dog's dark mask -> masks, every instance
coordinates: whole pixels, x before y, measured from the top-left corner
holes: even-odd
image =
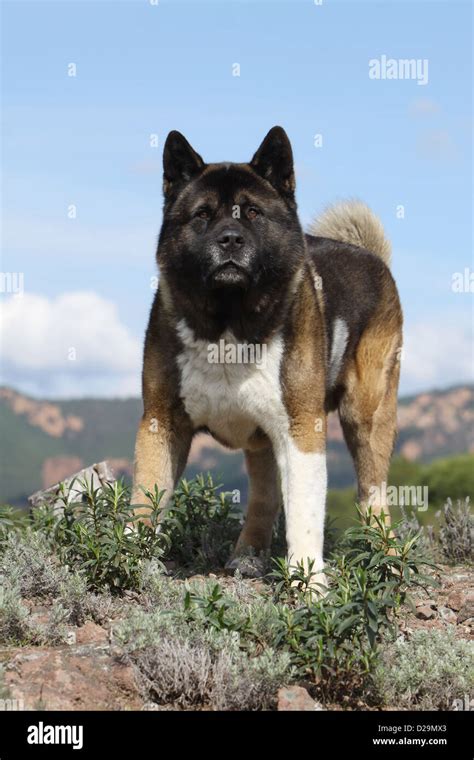
[[[255,333],[259,323],[261,328],[286,290],[304,255],[304,240],[297,216],[294,194],[295,186],[291,145],[283,129],[275,126],[267,135],[249,164],[221,163],[207,165],[178,131],[169,133],[164,150],[164,216],[158,249],[158,262],[179,313],[192,323],[197,333],[218,335],[227,326],[242,334]]]

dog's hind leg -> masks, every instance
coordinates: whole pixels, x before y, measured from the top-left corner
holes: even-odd
[[[380,319],[368,326],[361,338],[354,356],[345,373],[345,391],[339,405],[339,414],[345,438],[354,461],[358,484],[358,501],[365,511],[369,502],[374,516],[384,512],[387,524],[391,518],[386,500],[386,488],[390,461],[396,436],[397,416],[397,395],[400,365],[401,335],[401,320],[394,314],[392,320]]]
[[[265,559],[271,544],[273,525],[281,504],[281,492],[278,469],[272,448],[270,444],[265,448],[245,451],[245,456],[249,481],[249,499],[245,522],[234,551],[233,556],[227,565],[229,569],[239,569],[243,574],[252,575],[262,575],[264,571]]]

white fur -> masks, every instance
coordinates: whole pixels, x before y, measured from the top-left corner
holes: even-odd
[[[276,445],[276,456],[281,475],[283,498],[285,509],[288,555],[292,564],[302,561],[306,564],[308,558],[315,560],[314,571],[320,571],[323,564],[323,548],[325,507],[327,483],[326,454],[320,453],[305,453],[298,450],[291,438],[287,438],[283,445]]]
[[[328,381],[329,387],[332,387],[336,382],[341,366],[348,339],[349,333],[348,327],[345,321],[341,318],[338,317],[334,320],[332,345],[329,366]]]
[[[181,373],[181,394],[186,410],[195,426],[206,426],[232,448],[244,448],[257,427],[262,427],[271,437],[271,431],[288,428],[286,411],[282,402],[279,377],[283,346],[282,338],[278,336],[268,342],[264,363],[260,365],[239,363],[231,364],[209,362],[208,341],[197,340],[185,321],[181,319],[177,329],[184,347],[177,360]],[[235,337],[229,331],[222,336],[227,343],[237,343]]]
[[[311,558],[315,560],[315,569],[320,570],[323,562],[322,555],[326,484],[326,455],[319,453],[302,453],[296,446],[290,435],[288,415],[282,397],[280,381],[280,369],[284,346],[280,335],[268,341],[265,364],[259,368],[253,364],[215,364],[208,361],[208,342],[197,339],[183,319],[176,328],[184,347],[177,359],[181,374],[181,394],[186,410],[195,426],[206,426],[218,437],[234,448],[245,448],[251,436],[259,426],[272,441],[280,472],[287,525],[288,551],[293,562]],[[228,332],[223,336],[227,342],[236,342],[235,336]]]

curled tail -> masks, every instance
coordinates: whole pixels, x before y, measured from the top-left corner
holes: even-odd
[[[352,244],[364,248],[380,257],[386,265],[390,267],[391,251],[391,245],[385,236],[383,226],[378,218],[367,205],[359,200],[341,202],[328,207],[321,216],[312,222],[309,228],[310,234]]]

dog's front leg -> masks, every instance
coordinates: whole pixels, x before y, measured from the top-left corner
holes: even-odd
[[[138,429],[135,450],[134,475],[132,498],[132,504],[136,505],[135,514],[146,517],[151,513],[147,505],[151,505],[150,499],[146,497],[144,490],[153,493],[156,485],[159,491],[165,491],[159,506],[163,511],[168,503],[178,480],[181,475],[186,463],[192,437],[192,429],[182,420],[174,419],[168,416],[160,415],[152,410],[144,413]]]
[[[285,512],[288,559],[292,566],[302,562],[306,570],[312,560],[312,583],[325,585],[323,553],[326,493],[327,487],[327,478],[325,444],[325,417],[322,413],[321,417],[308,419],[297,425],[291,425],[287,433],[279,436],[273,443],[280,473],[284,508]],[[324,429],[318,430],[318,426]]]

